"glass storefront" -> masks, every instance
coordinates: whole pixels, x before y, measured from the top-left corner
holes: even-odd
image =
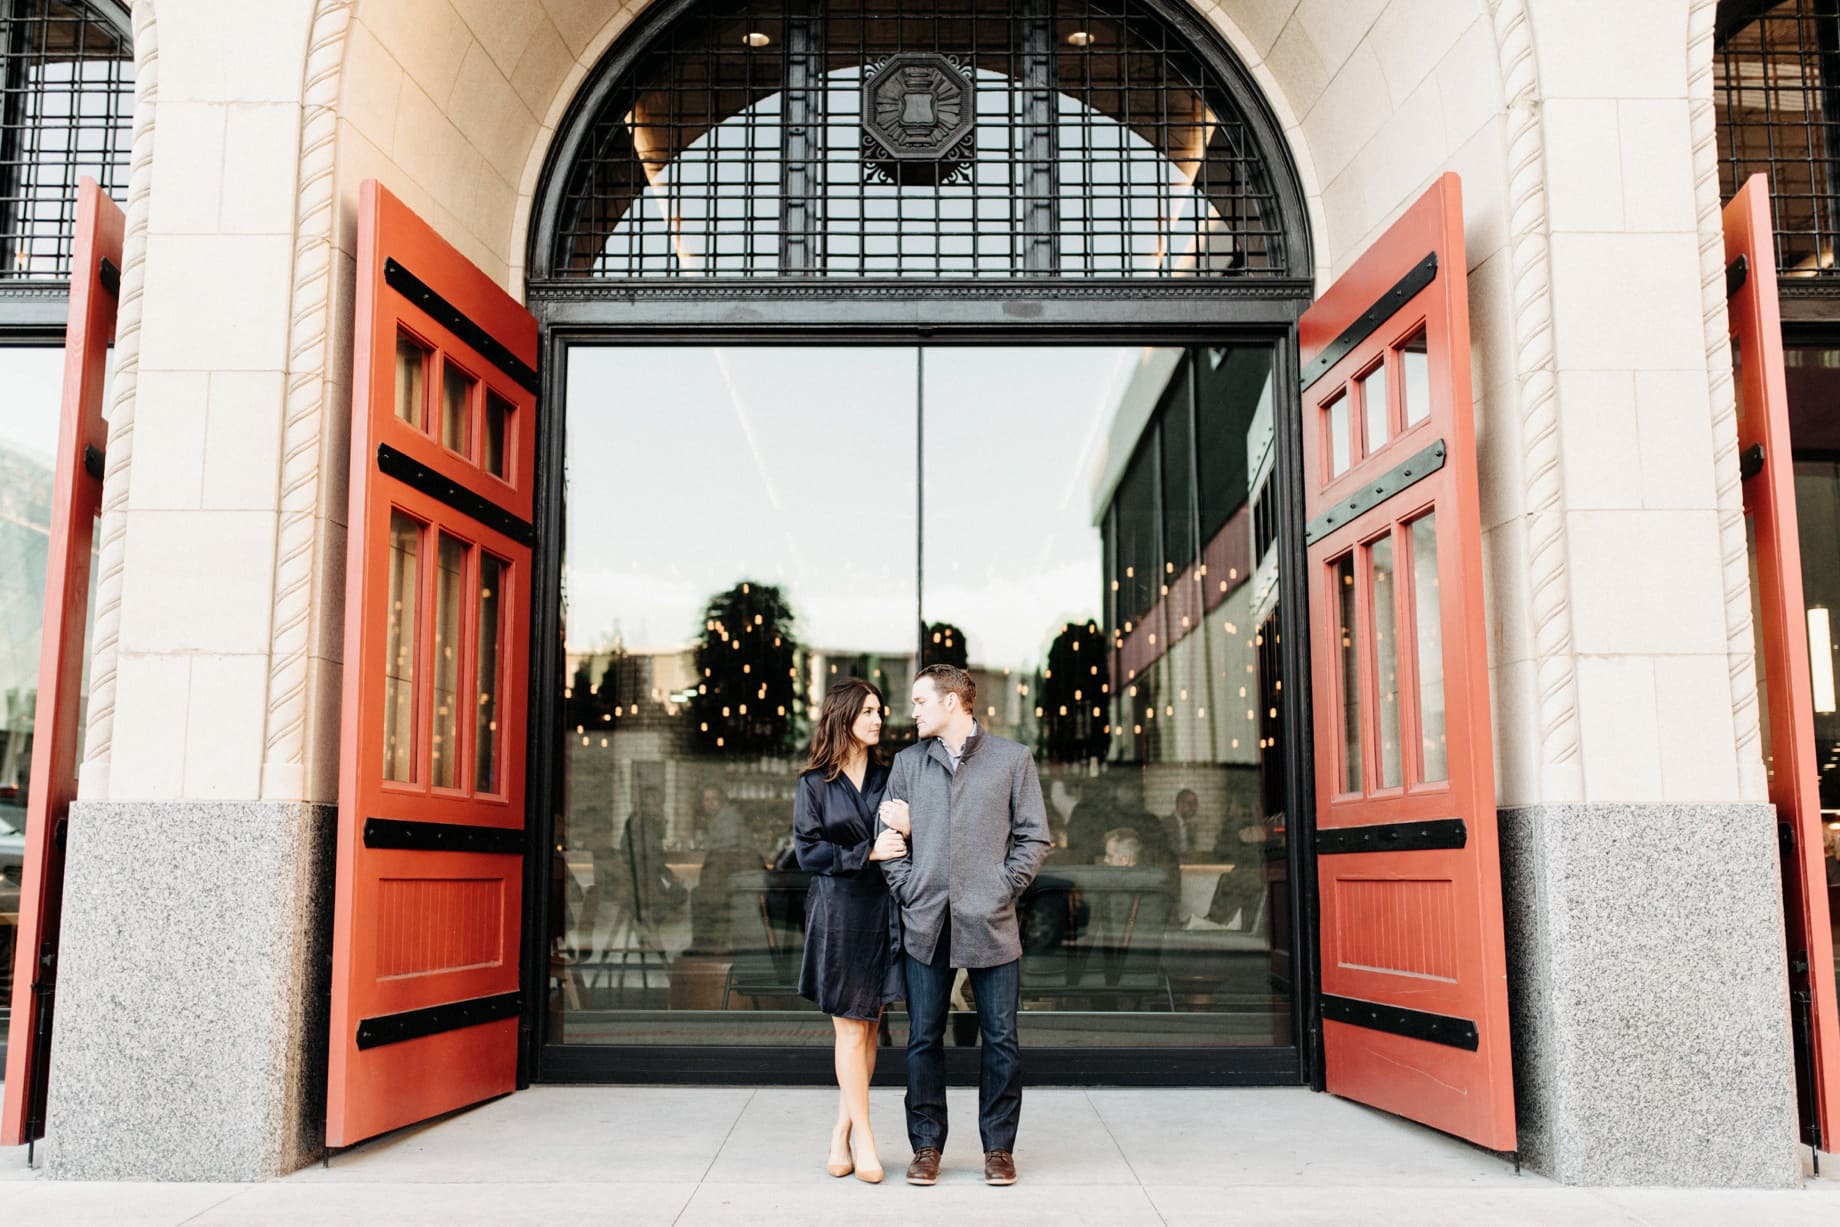
[[[564,732],[552,882],[549,1042],[576,1045],[829,1045],[830,1023],[796,995],[806,883],[790,851],[791,798],[824,688],[848,675],[875,681],[890,699],[886,752],[913,741],[905,694],[917,665],[946,660],[973,672],[983,725],[1033,748],[1056,847],[1022,905],[1024,1042],[1062,1047],[1265,1046],[1293,1044],[1286,787],[1273,470],[1273,350],[1264,344],[1214,347],[848,348],[577,347],[567,353]]]
[[[1785,358],[1792,437],[1795,449],[1795,483],[1804,597],[1809,640],[1817,767],[1822,811],[1830,917],[1835,922],[1836,965],[1840,971],[1840,703],[1836,702],[1837,627],[1834,611],[1840,611],[1840,348],[1785,346]]]
[[[10,1014],[15,939],[18,924],[25,841],[25,821],[37,693],[63,358],[62,347],[0,347],[0,486],[0,1025]],[[4,1049],[4,1027],[0,1026],[0,1049]]]

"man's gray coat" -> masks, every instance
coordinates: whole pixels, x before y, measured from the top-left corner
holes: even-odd
[[[925,739],[895,756],[886,796],[909,803],[912,830],[907,857],[880,862],[891,892],[901,908],[904,950],[923,962],[931,963],[948,909],[950,916],[950,966],[964,968],[995,967],[1021,958],[1016,902],[1034,879],[1051,847],[1038,774],[1030,751],[1016,742],[980,729],[967,740],[956,774],[940,739]]]

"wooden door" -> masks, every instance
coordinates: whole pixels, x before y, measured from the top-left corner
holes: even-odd
[[[1327,1089],[1505,1152],[1516,1147],[1497,842],[1461,198],[1458,178],[1447,173],[1308,310],[1300,324],[1314,728],[1323,1036]]]
[[[83,679],[96,517],[100,512],[106,430],[103,414],[107,356],[114,339],[122,257],[123,213],[87,175],[79,183],[66,331],[59,432],[53,483],[33,745],[28,781],[26,846],[15,947],[15,963],[0,1133],[0,1145],[28,1144],[43,1135],[55,994],[67,813],[76,793]]]
[[[1802,1130],[1805,1141],[1832,1149],[1835,1126],[1840,1126],[1840,1029],[1836,1023],[1835,975],[1822,839],[1807,611],[1804,600],[1782,340],[1767,178],[1759,173],[1747,181],[1723,211],[1729,309],[1738,399],[1738,429],[1744,505],[1750,528],[1759,673],[1770,800],[1777,811]]]
[[[515,1088],[525,813],[526,730],[537,343],[535,319],[384,189],[368,180],[360,192],[339,819],[326,1142],[336,1148]]]

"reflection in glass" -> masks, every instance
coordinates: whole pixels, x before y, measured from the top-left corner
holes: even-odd
[[[419,583],[419,552],[424,525],[399,509],[392,509],[390,524],[389,573],[390,600],[386,640],[384,734],[384,779],[411,783],[415,778],[414,706]]]
[[[1349,553],[1331,564],[1331,578],[1337,604],[1337,630],[1340,651],[1339,668],[1341,687],[1343,786],[1347,793],[1363,792],[1359,659],[1356,644],[1357,619],[1354,557]]]
[[[1448,779],[1445,690],[1437,557],[1436,513],[1429,513],[1409,525],[1413,559],[1413,591],[1421,746],[1420,781],[1436,782]]]
[[[915,352],[871,349],[575,348],[567,354],[565,563],[564,798],[556,829],[553,1040],[587,1043],[759,1042],[767,1026],[777,1043],[832,1043],[830,1023],[796,995],[807,879],[790,853],[792,799],[818,700],[839,676],[861,675],[903,696],[916,662]],[[904,701],[883,733],[891,751],[904,743]]]
[[[440,438],[442,445],[464,456],[468,450],[468,414],[472,389],[476,380],[449,362],[443,366],[442,403]]]
[[[397,418],[420,428],[424,419],[424,375],[430,351],[408,335],[399,333],[397,340],[394,405]]]
[[[1365,442],[1363,455],[1372,455],[1386,445],[1389,437],[1389,409],[1387,395],[1387,371],[1383,362],[1357,380],[1363,409]]]
[[[1338,476],[1348,471],[1351,463],[1352,449],[1349,397],[1345,394],[1339,394],[1328,408],[1331,476]]]
[[[478,691],[474,736],[474,787],[477,792],[490,794],[498,791],[497,761],[499,696],[500,688],[499,661],[503,631],[502,616],[505,563],[482,550],[478,585],[476,682]]]
[[[512,411],[511,404],[488,387],[485,394],[484,434],[481,464],[487,473],[502,478],[506,476],[506,441],[508,420]]]
[[[568,357],[564,806],[555,841],[552,1040],[571,1043],[761,1042],[830,1044],[829,1023],[795,995],[806,881],[788,854],[792,793],[815,704],[832,680],[854,674],[884,684],[894,706],[883,744],[904,745],[908,681],[921,661],[950,660],[973,673],[981,725],[1035,751],[1056,846],[1041,877],[1021,901],[1024,1042],[1081,1045],[1292,1044],[1287,834],[1271,349],[1225,349],[574,349]],[[925,456],[912,450],[923,413]]]
[[[459,541],[443,533],[438,535],[436,585],[436,616],[434,636],[434,681],[431,762],[432,783],[438,787],[457,787],[458,778],[459,738],[458,686],[462,595],[467,548]]]
[[[1399,349],[1405,424],[1408,428],[1428,418],[1430,414],[1430,396],[1427,341],[1425,331],[1421,329]]]
[[[1380,788],[1396,788],[1402,784],[1402,762],[1400,724],[1399,657],[1397,634],[1397,586],[1394,565],[1394,544],[1391,535],[1375,541],[1369,548],[1372,585],[1376,680],[1380,738],[1379,748]]]

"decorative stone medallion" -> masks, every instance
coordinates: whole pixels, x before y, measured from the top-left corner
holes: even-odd
[[[974,86],[966,71],[948,57],[937,53],[904,52],[893,55],[876,67],[862,88],[862,119],[866,152],[900,161],[939,161],[947,158],[971,132],[975,116]]]

